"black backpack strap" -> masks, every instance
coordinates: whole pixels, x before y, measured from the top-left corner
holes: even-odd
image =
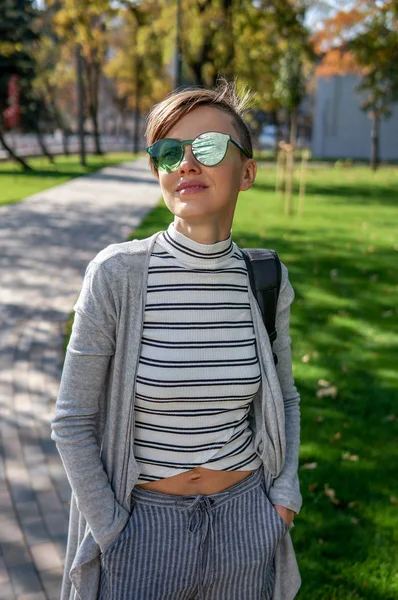
[[[271,343],[271,348],[277,336],[276,326],[275,328],[277,303],[281,284],[281,266],[279,258],[277,254],[274,250],[248,248],[250,249],[241,249],[247,267],[250,283],[262,314],[264,323]],[[277,356],[273,353],[275,364],[277,364]]]

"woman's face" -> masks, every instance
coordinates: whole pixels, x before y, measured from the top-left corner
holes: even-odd
[[[227,152],[223,160],[216,166],[204,166],[196,160],[192,153],[191,146],[186,146],[183,159],[177,170],[170,173],[159,171],[158,178],[166,205],[177,218],[193,225],[212,225],[216,226],[223,223],[228,232],[231,226],[236,203],[239,192],[250,188],[256,176],[256,164],[254,160],[246,158],[234,144],[229,141]],[[195,138],[200,134],[209,131],[214,131],[230,134],[241,143],[232,121],[232,117],[225,112],[217,108],[205,105],[197,108],[180,119],[167,133],[165,137],[176,139],[180,141]],[[204,186],[203,188],[187,188],[177,192],[179,184],[194,182]]]

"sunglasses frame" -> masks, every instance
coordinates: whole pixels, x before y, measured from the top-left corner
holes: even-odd
[[[180,141],[173,138],[162,138],[153,143],[152,145],[146,148],[146,151],[149,155],[156,169],[160,170],[164,172],[172,172],[178,169],[184,157],[184,153],[186,145],[192,145],[197,139],[203,135],[213,133],[220,134],[223,136],[227,137],[226,149],[223,157],[218,162],[213,165],[205,165],[193,154],[196,160],[201,164],[208,167],[215,166],[219,165],[225,157],[227,152],[228,146],[229,141],[233,143],[247,158],[253,158],[250,154],[242,145],[242,144],[230,135],[222,132],[212,131],[207,131],[200,134],[193,139]],[[175,142],[177,142],[180,146],[182,153],[180,161],[173,170],[163,169],[159,168],[155,163],[153,158],[151,152],[156,144],[161,141],[166,141],[164,140],[169,140]]]

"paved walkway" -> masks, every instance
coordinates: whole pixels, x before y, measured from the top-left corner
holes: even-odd
[[[160,189],[150,172],[145,158],[135,162],[109,168],[35,195],[21,203],[0,208],[0,600],[59,600],[63,561],[65,553],[70,491],[58,453],[50,437],[50,426],[62,368],[64,328],[80,289],[85,268],[98,251],[110,243],[124,241],[149,210],[157,204],[161,194]]]

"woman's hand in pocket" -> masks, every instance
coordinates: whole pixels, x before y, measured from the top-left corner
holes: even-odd
[[[295,513],[293,510],[287,508],[280,505],[274,504],[276,505],[273,505],[275,509],[283,520],[285,521],[288,526],[290,526],[293,520]]]

